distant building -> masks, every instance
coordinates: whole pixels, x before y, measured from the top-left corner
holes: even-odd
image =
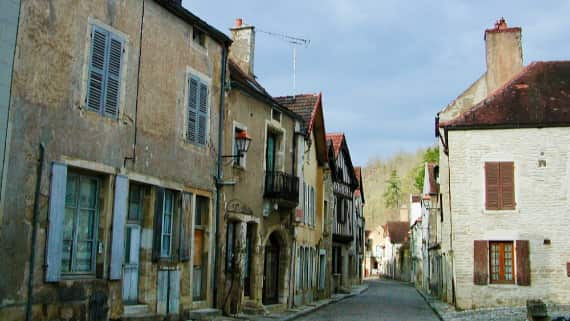
[[[409,228],[410,226],[408,221],[392,221],[387,223],[383,226],[384,232],[384,243],[383,268],[382,275],[395,279],[409,281],[410,277],[409,238]]]

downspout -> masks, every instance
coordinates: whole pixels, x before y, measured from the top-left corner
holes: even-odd
[[[449,148],[447,148],[448,175],[448,200],[449,204],[450,236],[450,241],[451,259],[452,281],[452,302],[455,307],[456,302],[455,291],[455,277],[454,260],[453,237],[453,226],[452,217],[451,190],[451,174],[450,163]],[[447,143],[449,144],[448,132],[445,129],[445,134]]]
[[[132,148],[132,156],[128,157],[125,157],[123,163],[123,167],[126,168],[126,164],[127,160],[131,160],[134,164],[136,161],[137,131],[138,132],[137,122],[139,98],[140,81],[141,61],[142,53],[143,31],[144,24],[145,6],[145,2],[146,1],[142,0],[142,12],[140,29],[139,40],[138,67],[137,65],[137,84],[135,98],[135,103],[134,122],[133,120],[134,126],[134,136]]]
[[[217,163],[217,171],[215,179],[216,187],[216,207],[214,219],[215,223],[214,228],[215,241],[220,239],[219,232],[219,219],[221,211],[220,209],[221,203],[221,196],[223,169],[222,157],[223,137],[224,118],[225,108],[225,102],[224,104],[226,85],[226,72],[228,48],[224,45],[222,46],[221,69],[220,94],[220,104],[219,108],[220,112],[219,117]],[[213,253],[213,262],[214,268],[213,283],[214,283],[212,296],[213,305],[216,306],[217,302],[217,288],[214,284],[218,281],[219,268],[217,260],[218,254],[218,246],[214,246]]]
[[[45,149],[43,143],[40,143],[39,148],[39,157],[37,171],[36,188],[35,190],[33,212],[32,229],[32,237],[30,247],[30,259],[28,273],[27,295],[26,308],[26,321],[32,320],[32,304],[33,284],[34,276],[33,278],[35,264],[36,248],[37,234],[40,196],[41,190],[41,182],[44,160],[44,153]]]

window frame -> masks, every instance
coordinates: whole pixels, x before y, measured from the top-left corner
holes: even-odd
[[[76,191],[73,215],[72,239],[66,241],[71,241],[69,271],[64,271],[63,254],[65,249],[61,249],[62,256],[61,261],[61,278],[69,278],[85,276],[96,276],[96,270],[97,252],[99,241],[98,237],[99,219],[100,214],[101,180],[99,177],[93,175],[89,175],[73,172],[68,172],[66,182],[66,195],[67,197],[68,184],[70,177],[76,177],[77,179],[75,183],[77,188]],[[75,270],[77,250],[79,222],[79,212],[82,210],[94,211],[93,221],[91,222],[92,234],[92,239],[89,241],[92,242],[91,254],[91,265],[89,271],[79,271]],[[95,204],[94,208],[84,208],[80,206],[81,182],[82,179],[94,180],[96,183],[95,194]],[[67,199],[64,204],[64,210],[63,224],[65,225],[66,216],[65,211],[68,208]],[[62,238],[62,244],[66,242],[64,235]],[[64,234],[65,227],[63,227],[61,233]]]
[[[192,26],[192,43],[199,46],[200,48],[205,49],[206,49],[207,43],[207,36],[206,32],[195,26]]]
[[[515,284],[516,282],[515,254],[514,241],[488,241],[489,278],[489,284]],[[493,263],[493,245],[499,245],[499,272],[498,270],[499,279],[495,280],[493,276],[495,269]],[[511,249],[510,252],[511,276],[511,280],[507,280],[505,270],[507,259],[505,256],[505,245],[509,245]]]
[[[210,125],[212,94],[212,83],[211,78],[187,66],[185,87],[184,124],[183,139],[185,143],[191,144],[200,147],[204,147],[208,146],[210,135]],[[189,135],[189,115],[191,111],[190,108],[190,87],[192,79],[197,82],[197,88],[195,116],[195,120],[194,139],[192,140]],[[198,136],[199,132],[200,102],[201,88],[204,85],[207,91],[206,103],[205,124],[204,143],[199,142]]]

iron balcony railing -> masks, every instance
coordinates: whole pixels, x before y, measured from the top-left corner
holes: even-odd
[[[298,204],[299,198],[299,178],[293,175],[284,172],[276,171],[267,171],[265,175],[265,182],[264,197],[270,198]]]

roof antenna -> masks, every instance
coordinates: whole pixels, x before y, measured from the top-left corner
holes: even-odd
[[[296,95],[296,76],[297,54],[297,47],[302,46],[306,48],[310,45],[310,40],[291,36],[279,33],[276,33],[257,29],[257,31],[279,39],[283,41],[287,42],[292,45],[293,49],[293,96],[294,99]]]

